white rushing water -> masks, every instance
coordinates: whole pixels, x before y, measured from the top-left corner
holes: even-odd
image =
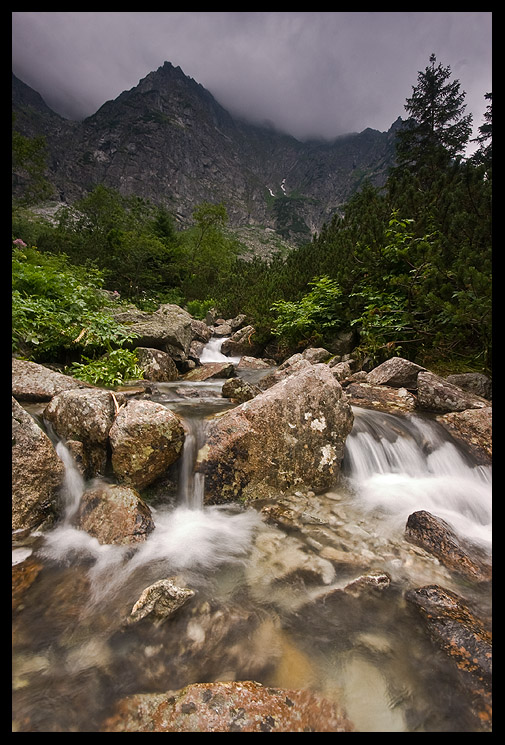
[[[346,442],[346,467],[350,482],[364,511],[380,515],[386,525],[396,526],[403,530],[408,516],[414,511],[425,510],[445,520],[461,536],[469,539],[490,550],[492,533],[491,467],[474,466],[445,434],[439,424],[429,419],[417,416],[401,417],[355,408],[355,421],[353,430]]]
[[[240,360],[240,356],[230,356],[224,355],[221,351],[222,344],[230,337],[212,337],[205,346],[200,357],[201,363],[222,362],[230,362],[236,365]]]

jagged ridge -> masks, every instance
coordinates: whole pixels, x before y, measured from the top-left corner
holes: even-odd
[[[13,75],[13,108],[16,114],[16,127],[25,135],[41,134],[46,137],[50,155],[47,175],[59,200],[72,204],[100,183],[114,188],[126,195],[135,194],[167,207],[183,225],[188,223],[195,206],[204,201],[225,202],[231,226],[260,225],[274,229],[285,238],[296,242],[306,239],[335,213],[368,177],[375,184],[382,184],[393,161],[396,124],[386,133],[370,129],[338,138],[331,142],[301,142],[290,136],[233,118],[202,85],[185,75],[181,69],[166,62],[157,70],[150,73],[130,90],[107,102],[93,115],[80,122],[65,120],[49,108],[38,94]]]

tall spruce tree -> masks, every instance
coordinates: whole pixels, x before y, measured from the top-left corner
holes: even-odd
[[[462,154],[471,134],[472,114],[465,115],[464,92],[460,90],[459,80],[450,81],[451,69],[440,64],[436,65],[436,57],[433,53],[430,57],[430,63],[423,72],[418,72],[418,84],[414,87],[412,96],[406,100],[405,108],[410,117],[397,135],[397,160],[400,165],[409,165],[417,168],[429,162],[440,164],[444,160],[450,160]]]

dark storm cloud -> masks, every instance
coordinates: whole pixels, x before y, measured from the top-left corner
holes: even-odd
[[[417,74],[427,66],[432,51],[444,66],[448,66],[466,94],[467,112],[473,112],[475,125],[480,126],[486,106],[484,94],[491,89],[491,12],[61,12],[13,12],[13,71],[25,82],[37,90],[51,107],[70,119],[92,115],[104,102],[137,85],[139,80],[168,60],[207,88],[228,111],[259,122],[267,121],[299,138],[314,137],[330,138],[369,127],[386,131],[397,117],[405,115],[404,104],[417,80]]]

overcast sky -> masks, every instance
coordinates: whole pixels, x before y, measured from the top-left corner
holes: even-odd
[[[428,67],[430,54],[435,53],[438,62],[451,68],[452,80],[457,79],[466,95],[467,113],[473,113],[475,129],[482,124],[486,108],[485,93],[492,91],[491,12],[195,12],[12,12],[13,73],[40,93],[49,106],[66,118],[81,119],[94,113],[103,103],[136,86],[139,80],[168,61],[204,86],[229,111],[259,123],[268,122],[300,139],[311,137],[331,138],[370,127],[385,132],[399,116],[405,117],[405,103],[417,81],[418,72]]]

